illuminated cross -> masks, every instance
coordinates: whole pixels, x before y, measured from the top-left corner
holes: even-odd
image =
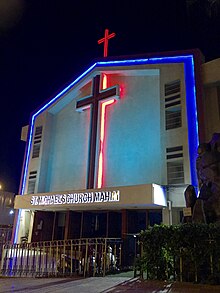
[[[108,53],[108,40],[114,37],[115,37],[116,34],[114,33],[109,34],[109,30],[107,29],[105,29],[105,34],[104,38],[102,38],[98,40],[98,44],[100,44],[104,42],[104,57],[107,57]]]
[[[114,101],[113,98],[115,99],[119,98],[119,89],[117,85],[113,87],[105,89],[100,91],[100,75],[96,75],[93,80],[92,91],[92,95],[82,99],[82,100],[77,101],[76,105],[76,109],[80,111],[85,110],[89,108],[91,109],[91,114],[90,135],[89,158],[87,184],[87,189],[91,189],[94,188],[94,182],[96,154],[96,149],[97,133],[99,113],[99,104],[105,105],[104,101]]]

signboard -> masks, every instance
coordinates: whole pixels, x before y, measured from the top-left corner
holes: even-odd
[[[43,193],[19,195],[15,196],[15,201],[14,208],[17,209],[57,211],[55,210],[92,210],[101,209],[99,210],[114,209],[138,208],[142,209],[151,208],[160,208],[165,207],[167,203],[166,198],[166,194],[163,188],[154,184],[140,184],[142,185],[125,186],[109,187],[105,189],[70,190],[68,191],[58,191]]]
[[[183,213],[184,217],[188,216],[192,216],[192,211],[191,207],[187,208],[183,208]]]
[[[85,192],[75,193],[44,195],[33,195],[31,198],[30,202],[32,206],[53,205],[83,204],[83,203],[87,204],[98,203],[107,203],[116,202],[120,201],[120,192],[121,191],[117,190],[115,191]]]

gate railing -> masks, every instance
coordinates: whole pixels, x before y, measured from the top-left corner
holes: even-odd
[[[47,277],[54,277],[78,275],[83,277],[92,276],[104,276],[109,273],[118,271],[121,266],[122,254],[122,240],[117,238],[92,238],[87,239],[79,239],[69,240],[49,241],[28,243],[12,244],[7,243],[3,246],[1,265],[1,276],[18,276]]]
[[[0,225],[0,261],[2,257],[2,251],[4,244],[8,242],[9,241],[10,241],[12,233],[12,225]]]

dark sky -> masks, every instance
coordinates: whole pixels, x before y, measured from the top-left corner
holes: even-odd
[[[144,53],[180,50],[198,48],[202,51],[207,61],[220,57],[220,0],[191,0],[187,1],[179,0],[115,0],[104,1],[94,0],[0,0],[0,67],[1,105],[0,126],[1,132],[0,155],[0,182],[6,190],[18,193],[19,184],[25,147],[25,143],[20,140],[21,128],[29,123],[30,113],[55,94],[67,84],[79,75],[99,58],[103,56],[103,45],[98,45],[97,40],[103,36],[106,27],[117,36],[109,42],[109,56],[132,55]]]

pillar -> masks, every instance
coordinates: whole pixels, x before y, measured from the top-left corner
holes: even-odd
[[[121,211],[122,213],[122,225],[121,238],[124,239],[126,238],[127,232],[127,210],[123,210]]]

